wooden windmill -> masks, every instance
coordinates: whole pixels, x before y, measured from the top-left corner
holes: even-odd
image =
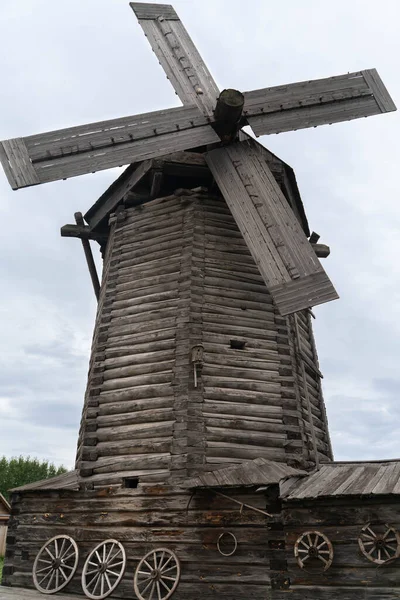
[[[84,219],[62,228],[63,235],[80,237],[88,247],[87,239],[98,240],[104,251],[104,264],[75,471],[49,481],[20,488],[14,498],[14,520],[10,525],[5,580],[11,585],[30,586],[33,557],[34,582],[39,591],[81,590],[74,573],[80,568],[83,592],[93,600],[112,595],[150,600],[209,598],[281,598],[289,583],[282,501],[285,494],[296,501],[296,483],[324,462],[334,469],[316,351],[312,332],[310,307],[338,297],[318,259],[292,169],[240,129],[249,124],[257,136],[349,120],[396,109],[375,69],[243,93],[230,89],[220,92],[172,6],[130,3],[163,68],[184,106],[0,142],[0,157],[11,186],[16,189],[132,163],[89,210]],[[322,532],[296,541],[295,554],[301,569],[312,555],[329,569],[334,558],[331,542]],[[135,570],[134,587],[129,580],[129,567]],[[55,555],[47,567],[46,552]],[[336,471],[329,474],[333,481],[340,479]],[[398,470],[390,469],[391,483]],[[392,487],[379,487],[390,494]],[[69,556],[66,568],[61,558]]]

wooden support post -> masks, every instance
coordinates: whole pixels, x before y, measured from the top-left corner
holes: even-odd
[[[216,122],[214,126],[215,130],[223,141],[231,141],[235,138],[240,126],[244,103],[244,96],[240,91],[232,89],[224,89],[221,93],[217,101],[216,107],[214,111],[214,115]]]
[[[89,240],[82,238],[81,240],[85,255],[91,279],[93,287],[97,300],[99,300],[100,290],[100,285],[94,260]],[[81,212],[76,212],[74,215],[76,223],[79,227],[84,228],[84,222],[83,217]]]
[[[163,180],[163,173],[162,169],[154,169],[152,174],[151,176],[151,180],[150,199],[154,199],[158,197],[160,192]]]

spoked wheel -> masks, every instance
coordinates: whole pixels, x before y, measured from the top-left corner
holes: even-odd
[[[109,539],[97,545],[90,553],[85,562],[82,573],[82,587],[85,595],[93,600],[100,600],[109,596],[119,583],[123,576],[126,564],[126,556],[125,551],[121,543],[113,539]]]
[[[400,534],[393,528],[386,524],[375,524],[373,526],[369,523],[362,528],[358,541],[360,549],[364,556],[369,560],[379,565],[391,560],[397,559],[400,555]]]
[[[150,552],[143,557],[136,568],[134,579],[134,589],[139,600],[166,600],[171,597],[178,585],[180,577],[180,563],[178,557],[171,551],[165,548],[159,548]]]
[[[78,548],[76,543],[71,537],[64,535],[59,535],[48,540],[39,551],[34,562],[32,574],[35,587],[40,592],[46,594],[52,594],[61,590],[67,585],[74,575],[78,564],[79,554]]]
[[[300,568],[304,568],[309,565],[318,565],[317,560],[321,561],[324,571],[328,570],[332,563],[333,557],[333,548],[329,539],[323,533],[316,531],[307,531],[300,536],[295,543],[294,552],[298,564]]]

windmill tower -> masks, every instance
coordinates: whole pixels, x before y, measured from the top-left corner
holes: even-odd
[[[334,468],[311,323],[313,306],[338,297],[317,257],[328,253],[310,233],[292,169],[240,129],[249,124],[257,136],[353,119],[396,109],[375,69],[330,78],[242,93],[232,89],[220,92],[172,6],[130,3],[163,68],[182,101],[183,107],[82,126],[1,142],[0,158],[12,188],[19,188],[130,163],[129,167],[85,215],[86,225],[78,214],[76,225],[64,225],[61,234],[81,238],[94,276],[87,239],[97,240],[104,250],[104,266],[99,297],[87,387],[78,444],[76,470],[65,476],[19,489],[14,498],[14,521],[10,528],[5,579],[11,586],[30,586],[32,563],[35,586],[45,594],[66,588],[95,598],[136,596],[142,600],[223,596],[227,598],[284,598],[293,578],[290,573],[293,550],[289,542],[297,527],[285,531],[285,497],[296,503],[296,489],[325,469]],[[328,571],[333,561],[332,541],[322,531],[296,540],[295,553],[298,567],[303,568],[309,558]],[[398,465],[390,465],[387,485],[381,493],[393,494]],[[399,534],[393,526],[377,536],[380,548]],[[322,598],[335,598],[335,578]],[[306,591],[290,589],[293,598],[306,598]],[[327,473],[334,483],[339,481],[343,471]],[[316,566],[314,586],[321,587],[321,574]]]

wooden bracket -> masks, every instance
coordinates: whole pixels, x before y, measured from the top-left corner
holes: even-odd
[[[92,240],[97,241],[100,245],[106,242],[108,238],[108,235],[104,233],[100,233],[92,231],[90,227],[85,225],[81,226],[74,224],[67,224],[61,227],[60,232],[62,237],[72,237],[81,239]]]

